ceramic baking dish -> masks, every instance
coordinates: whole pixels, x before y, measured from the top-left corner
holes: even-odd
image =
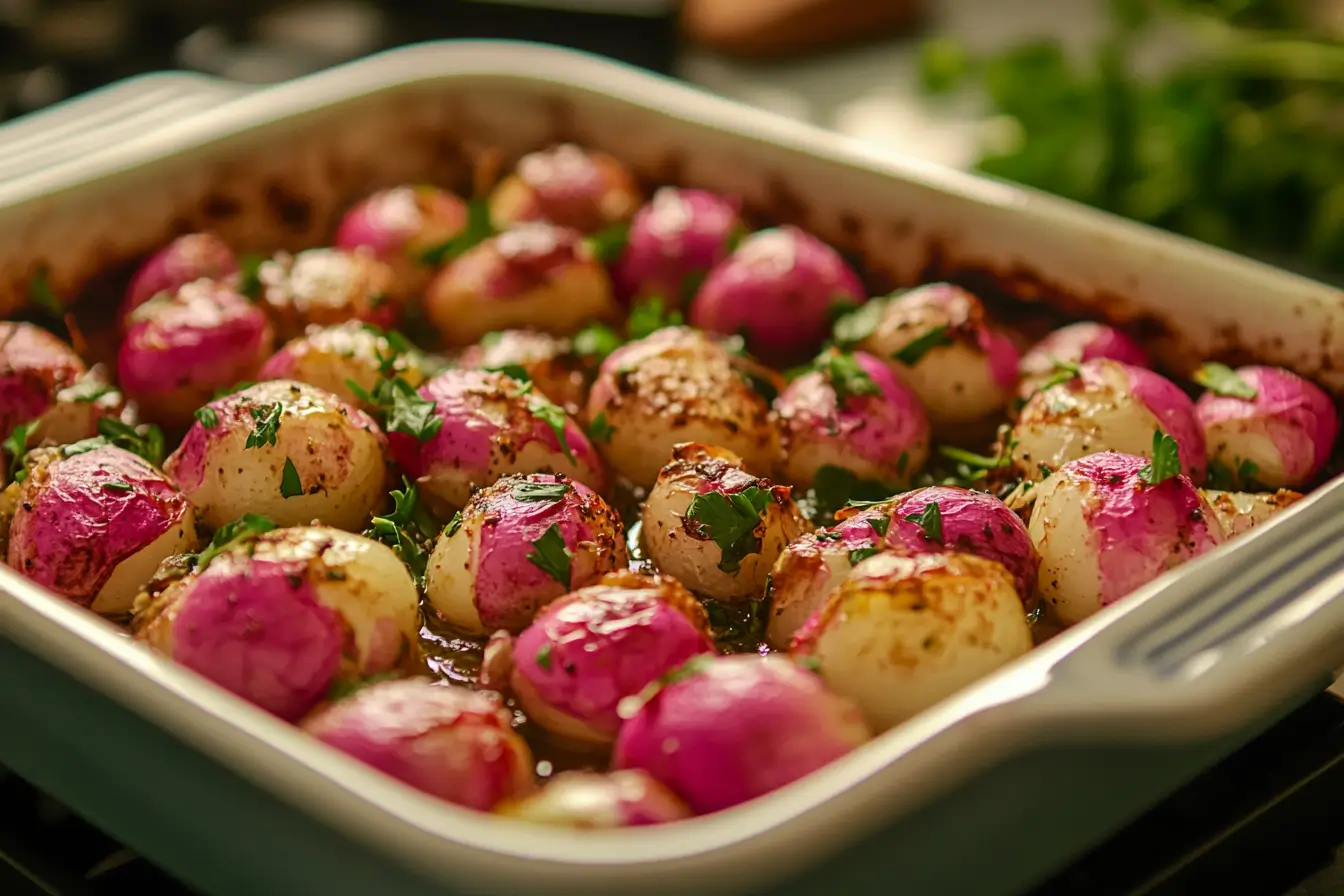
[[[1035,882],[1325,684],[1344,659],[1344,486],[1334,480],[1275,522],[1164,578],[821,772],[765,798],[713,816],[656,829],[576,834],[463,811],[402,787],[131,643],[115,628],[0,567],[0,760],[201,889],[211,893],[678,892],[785,890],[795,892],[1014,893]],[[253,91],[179,74],[138,79],[0,130],[0,311],[8,312],[39,268],[57,292],[97,300],[129,264],[182,229],[211,228],[242,250],[321,244],[340,209],[370,188],[423,179],[466,188],[471,160],[512,158],[562,138],[616,154],[651,182],[681,182],[742,195],[754,209],[801,224],[856,255],[893,284],[954,275],[988,291],[1128,324],[1178,373],[1206,357],[1284,364],[1344,392],[1344,301],[1333,288],[1013,187],[898,157],[611,63],[555,49],[489,42],[417,45],[282,86]]]

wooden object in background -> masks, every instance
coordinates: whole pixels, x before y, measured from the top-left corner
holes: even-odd
[[[884,37],[910,24],[922,9],[922,0],[683,0],[681,23],[684,34],[692,41],[727,55],[763,58],[802,54],[823,50],[846,42]]]

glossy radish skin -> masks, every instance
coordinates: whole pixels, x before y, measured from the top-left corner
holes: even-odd
[[[1225,538],[1216,513],[1187,476],[1179,475],[1153,486],[1143,482],[1139,473],[1150,463],[1144,457],[1104,451],[1068,463],[1038,486],[1028,528],[1041,558],[1039,589],[1049,611],[1063,624],[1074,624],[1181,564],[1218,546]]]
[[[523,157],[514,171],[496,186],[489,199],[491,221],[497,229],[503,230],[525,222],[545,221],[588,234],[631,218],[639,207],[642,198],[634,177],[623,164],[605,153],[588,151],[573,144],[561,144]]]
[[[835,308],[840,303],[862,304],[868,295],[856,274],[833,248],[796,227],[786,226],[760,231],[745,239],[731,255],[713,268],[691,303],[689,322],[698,328],[725,335],[744,335],[749,351],[766,360],[779,363],[796,362],[814,354],[828,335]]]
[[[1039,482],[1068,461],[1103,451],[1117,451],[1144,457],[1151,456],[1154,434],[1158,429],[1177,440],[1183,470],[1197,483],[1203,481],[1206,466],[1204,436],[1196,418],[1194,404],[1177,385],[1149,370],[1106,359],[1082,363],[1078,376],[1036,393],[1023,408],[1010,436],[1014,470],[1025,479]]]
[[[435,404],[433,413],[444,422],[440,430],[425,442],[399,431],[390,434],[389,450],[396,463],[422,486],[422,494],[442,510],[464,507],[473,489],[489,485],[508,473],[560,473],[601,493],[605,486],[605,476],[600,459],[585,435],[571,419],[564,417],[565,439],[574,460],[566,456],[554,430],[534,412],[540,405],[523,384],[501,373],[460,369],[445,371],[419,387],[420,397]]]
[[[383,329],[393,329],[399,326],[404,314],[406,297],[398,291],[395,271],[366,246],[353,249],[323,248],[308,249],[294,254],[280,252],[258,267],[261,302],[271,316],[280,339],[287,341],[303,334],[309,325],[327,326],[353,320],[369,323]]]
[[[791,652],[812,659],[820,676],[834,692],[854,700],[875,733],[888,730],[1030,650],[1034,642],[1011,574],[998,562],[960,553],[904,555],[889,551],[864,560],[855,567],[837,591],[795,637]]]
[[[661,576],[644,576],[628,573],[610,575],[602,583],[576,591],[545,608],[514,643],[511,688],[527,717],[548,730],[573,742],[610,745],[621,726],[618,705],[697,655],[714,655],[704,608],[674,580]]]
[[[926,413],[917,395],[900,381],[886,365],[874,356],[859,351],[851,357],[878,393],[847,395],[844,403],[837,402],[837,394],[826,373],[817,370],[794,379],[774,403],[783,455],[783,476],[791,483],[802,488],[811,487],[821,467],[833,466],[848,470],[860,479],[895,485],[903,484],[922,470],[929,452],[930,429]]]
[[[255,704],[287,720],[297,720],[315,706],[336,683],[410,667],[416,658],[420,622],[418,592],[407,569],[392,549],[370,539],[326,527],[275,529],[215,557],[203,570],[175,581],[159,594],[143,596],[136,604],[136,636],[176,661]]]
[[[598,496],[584,485],[551,474],[509,475],[472,495],[463,509],[459,525],[440,534],[426,570],[426,595],[437,611],[454,626],[469,633],[488,634],[503,628],[517,633],[530,623],[539,609],[572,590],[586,586],[629,562],[620,517]],[[560,582],[554,569],[547,571],[529,559],[542,549],[537,545],[554,525],[568,555],[568,575]],[[538,500],[530,497],[540,491],[548,496]],[[550,492],[537,486],[553,486]]]
[[[743,655],[695,660],[628,715],[616,742],[612,765],[618,769],[642,769],[682,798],[697,815],[717,811],[754,799],[793,782],[850,752],[871,738],[869,728],[852,702],[829,691],[817,676],[782,657]]]
[[[404,185],[373,193],[352,207],[341,220],[334,243],[337,249],[353,250],[365,247],[394,269],[397,293],[415,297],[428,285],[433,269],[419,258],[422,254],[450,240],[461,232],[467,221],[467,208],[462,199],[450,192],[426,185]]]
[[[495,331],[526,327],[557,335],[571,335],[595,320],[615,321],[619,312],[608,275],[579,231],[539,222],[522,225],[480,242],[449,263],[432,281],[425,296],[425,311],[445,345],[466,346]]]
[[[174,293],[181,287],[198,279],[223,280],[238,272],[238,262],[232,250],[216,235],[209,233],[192,233],[177,238],[154,254],[137,270],[128,287],[118,313],[118,319],[124,326],[128,316],[143,304],[162,292]]]
[[[1332,399],[1320,388],[1289,371],[1276,367],[1253,366],[1238,368],[1234,373],[1257,393],[1250,399],[1206,391],[1195,405],[1195,414],[1203,430],[1209,463],[1218,463],[1231,472],[1236,481],[1245,464],[1253,464],[1255,472],[1246,478],[1267,488],[1302,487],[1318,475],[1333,452],[1340,423]],[[1241,487],[1248,487],[1251,482],[1240,482]]]
[[[189,424],[195,411],[218,391],[254,377],[272,350],[274,333],[264,311],[224,283],[200,280],[183,285],[176,293],[164,293],[137,308],[127,319],[127,332],[117,357],[118,381],[128,397],[137,403],[146,419],[175,429]]]
[[[151,578],[159,563],[169,556],[195,549],[198,542],[194,509],[164,475],[136,455],[117,447],[106,446],[34,467],[22,485],[11,526],[6,563],[51,590],[102,614],[127,613],[141,587]]]
[[[534,330],[513,329],[488,334],[479,342],[463,351],[457,362],[461,368],[498,369],[512,365],[520,366],[526,371],[536,390],[572,415],[578,414],[584,405],[589,385],[581,361],[573,354],[570,340]]]
[[[656,297],[673,306],[689,301],[710,269],[727,257],[737,239],[745,235],[747,230],[740,216],[740,203],[707,191],[664,187],[656,192],[649,203],[642,207],[631,222],[625,250],[613,268],[613,278],[619,296],[626,301]]]
[[[1009,402],[1017,381],[1018,353],[1009,339],[991,325],[982,303],[974,294],[950,284],[936,282],[882,300],[883,308],[874,330],[856,347],[884,360],[917,393],[926,409],[935,434],[979,422],[1000,412]],[[904,353],[909,363],[897,356]]]
[[[825,602],[859,560],[885,547],[885,534],[889,529],[892,508],[890,504],[861,510],[832,527],[807,534],[793,541],[782,551],[769,576],[767,640],[775,649],[786,650],[796,632]]]
[[[1057,372],[1059,363],[1076,364],[1099,359],[1110,359],[1135,367],[1149,367],[1149,360],[1146,353],[1138,343],[1122,331],[1107,325],[1090,321],[1067,325],[1049,333],[1022,356],[1019,366],[1020,379],[1019,396],[1024,402],[1045,382]]]
[[[810,528],[797,507],[788,488],[747,473],[740,458],[726,450],[695,443],[678,444],[669,463],[663,468],[645,503],[642,515],[642,540],[648,556],[659,569],[673,576],[699,595],[730,602],[753,600],[763,596],[768,575],[783,549]],[[703,521],[689,516],[695,498],[712,493],[730,496],[761,492],[764,504],[752,534],[756,549],[737,558],[736,569],[725,569],[725,553],[715,541],[716,532]]]
[[[216,529],[248,513],[264,514],[280,526],[302,525],[317,520],[331,526],[352,531],[361,530],[385,497],[385,436],[371,417],[321,389],[288,379],[262,382],[207,404],[204,419],[197,419],[165,464],[165,471],[196,506],[207,524]],[[246,445],[278,405],[279,410],[273,443]],[[285,492],[287,462],[297,475],[299,493]]]
[[[611,429],[607,439],[597,444],[613,470],[637,486],[650,487],[678,444],[692,441],[719,447],[739,455],[749,471],[765,473],[773,468],[778,455],[778,437],[767,401],[749,382],[744,360],[733,356],[720,342],[705,334],[685,327],[668,327],[617,349],[604,361],[588,398],[587,416],[590,421],[601,417]]]
[[[666,823],[692,817],[689,807],[665,787],[641,771],[628,770],[601,774],[586,772],[565,772],[554,777],[535,793],[500,805],[495,809],[498,813],[535,823],[581,829],[612,829]]]
[[[958,487],[934,486],[899,495],[892,505],[891,521],[886,540],[887,547],[903,553],[931,553],[954,552],[974,555],[1000,563],[1012,574],[1015,586],[1023,604],[1029,608],[1035,607],[1040,560],[1027,529],[1021,518],[993,495]],[[925,528],[908,517],[925,513],[929,504],[938,505],[941,541],[931,538]]]
[[[303,382],[331,393],[347,403],[371,412],[375,409],[360,398],[348,383],[353,382],[370,395],[385,374],[400,377],[413,387],[418,387],[425,379],[426,358],[418,351],[398,351],[380,331],[357,320],[325,327],[311,327],[305,334],[286,343],[263,364],[257,375],[259,380],[283,379]],[[392,362],[384,368],[384,358]]]
[[[503,800],[526,794],[532,787],[532,757],[526,743],[512,730],[510,713],[503,709],[496,695],[441,685],[423,677],[373,683],[336,702],[325,705],[301,722],[302,729],[320,740],[417,789],[456,804],[487,812]]]
[[[1271,520],[1305,496],[1300,493],[1284,489],[1271,493],[1230,492],[1202,489],[1201,492],[1220,522],[1225,539],[1231,539]]]
[[[18,425],[31,422],[38,424],[28,435],[28,444],[33,447],[46,439],[62,445],[95,435],[98,418],[122,414],[125,399],[120,392],[102,383],[98,373],[87,368],[84,362],[70,346],[45,330],[29,323],[0,321],[0,439],[6,438]]]

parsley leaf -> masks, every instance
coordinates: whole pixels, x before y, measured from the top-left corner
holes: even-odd
[[[831,513],[847,506],[853,506],[855,499],[871,499],[867,504],[876,504],[885,502],[895,490],[879,482],[860,479],[851,470],[833,465],[825,465],[818,469],[811,491],[812,498],[819,510],[825,513]]]
[[[600,323],[594,323],[587,326],[574,337],[572,343],[573,353],[581,357],[593,359],[597,361],[602,361],[622,344],[621,337],[609,327]]]
[[[1233,491],[1237,489],[1236,474],[1230,467],[1217,460],[1209,460],[1207,467],[1205,485],[1207,489],[1222,491]]]
[[[275,523],[265,516],[248,513],[236,520],[216,530],[209,545],[202,551],[192,556],[196,571],[203,570],[216,556],[235,546],[276,528]]]
[[[1036,391],[1043,391],[1072,380],[1081,375],[1081,368],[1079,364],[1052,358],[1054,369],[1050,376],[1042,382]]]
[[[1220,396],[1235,397],[1250,400],[1255,399],[1259,391],[1247,382],[1231,368],[1221,363],[1210,362],[1202,365],[1195,373],[1193,379],[1198,384]]]
[[[496,231],[490,219],[489,207],[485,200],[477,199],[467,204],[467,216],[462,230],[444,242],[428,248],[419,253],[415,260],[422,266],[437,267],[457,258],[481,242],[495,235]]]
[[[891,356],[907,366],[914,366],[931,350],[938,347],[951,345],[953,341],[950,329],[947,325],[940,325],[934,327],[922,335],[917,337]]]
[[[546,671],[550,671],[552,667],[552,646],[549,642],[541,646],[537,651],[535,655],[535,662],[538,667]]]
[[[529,398],[528,409],[532,415],[550,428],[556,437],[562,452],[571,464],[578,465],[568,442],[566,430],[568,418],[563,410],[546,399],[538,395],[534,395]]]
[[[260,275],[261,268],[269,259],[265,256],[257,254],[246,254],[239,261],[239,270],[237,280],[237,286],[238,292],[247,298],[256,301],[261,297],[263,286]]]
[[[283,403],[276,402],[271,405],[251,408],[250,412],[254,420],[254,428],[249,434],[245,443],[245,449],[260,447],[267,445],[276,446],[277,435],[281,416],[283,412]]]
[[[660,297],[655,296],[633,306],[627,322],[627,329],[630,340],[635,340],[644,338],[659,330],[669,326],[676,326],[684,323],[683,315],[676,309],[665,310],[664,300]]]
[[[768,378],[760,373],[750,370],[743,370],[738,373],[749,387],[759,395],[767,404],[772,404],[778,396],[778,390],[775,384]]]
[[[514,363],[500,365],[484,368],[486,372],[495,372],[511,378],[523,383],[531,382],[531,378],[530,374],[525,367],[520,364]]]
[[[921,527],[925,538],[939,544],[943,544],[943,524],[940,506],[934,502],[928,502],[922,512],[908,515],[904,517],[905,520],[915,523]]]
[[[593,442],[610,443],[614,429],[607,420],[604,410],[590,421],[587,427],[587,434]]]
[[[61,391],[59,396],[61,400],[83,403],[93,403],[106,396],[118,392],[115,387],[95,376],[85,376],[79,382]]]
[[[713,491],[697,495],[691,502],[686,511],[683,524],[691,536],[701,540],[712,540],[720,549],[722,556],[717,568],[726,573],[733,574],[739,570],[743,557],[760,552],[761,542],[755,531],[761,522],[762,514],[771,500],[770,492],[753,485],[740,492],[729,495]]]
[[[515,500],[523,502],[555,502],[561,500],[570,489],[570,485],[566,482],[539,482],[527,480],[523,480],[513,484],[512,495]]]
[[[890,520],[888,517],[872,517],[867,520],[868,524],[880,538],[885,538],[889,530]]]
[[[459,530],[462,524],[462,514],[458,510],[444,527],[442,533],[443,537],[451,537]]]
[[[1145,484],[1156,485],[1181,474],[1181,467],[1178,443],[1173,437],[1157,429],[1154,433],[1152,447],[1153,459],[1139,471],[1138,476]]]
[[[62,449],[63,456],[69,457],[95,450],[108,445],[112,445],[134,453],[155,466],[161,463],[165,454],[165,441],[162,431],[156,426],[149,424],[134,428],[118,419],[109,416],[98,419],[97,428],[99,435],[67,445]]]
[[[887,306],[887,299],[872,299],[852,311],[837,318],[832,329],[832,339],[838,346],[848,347],[862,342],[872,335],[881,321]]]
[[[197,409],[194,413],[195,418],[205,429],[215,429],[218,425],[218,418],[215,410],[207,406]]]
[[[823,354],[816,362],[817,369],[822,372],[835,394],[837,403],[842,406],[852,397],[881,394],[880,389],[874,380],[859,364],[852,354],[833,350]]]
[[[534,551],[526,556],[528,561],[566,588],[570,587],[572,552],[566,547],[564,539],[557,524],[552,524],[537,541],[533,542]]]
[[[940,455],[955,462],[965,465],[972,470],[992,470],[1006,467],[1011,464],[1011,454],[1006,452],[1000,457],[991,457],[978,454],[948,445],[938,445],[937,450]]]
[[[212,401],[238,393],[257,384],[251,381],[240,381],[231,386],[223,388],[216,391],[213,396]]]
[[[630,225],[627,223],[617,223],[588,237],[588,243],[594,256],[600,263],[608,265],[617,261],[624,252],[628,243]]]
[[[388,384],[386,388],[375,389],[375,401],[385,411],[385,424],[388,432],[398,432],[412,436],[421,442],[429,441],[442,429],[443,419],[435,415],[436,402],[423,399],[403,378],[393,378],[378,385]]]
[[[849,552],[848,559],[851,566],[856,565],[865,559],[878,554],[880,549],[874,546],[853,549]]]
[[[129,483],[122,480],[109,480],[102,483],[102,488],[123,492],[129,492],[133,490],[133,486]]]
[[[835,324],[842,318],[855,312],[861,307],[861,303],[846,295],[837,295],[830,300],[827,307],[827,318],[833,330]]]
[[[304,495],[304,490],[297,469],[290,458],[286,457],[282,473],[280,492],[281,496],[287,499]]]
[[[416,487],[403,477],[403,489],[389,492],[395,505],[392,514],[374,517],[364,536],[381,542],[392,548],[411,571],[418,582],[423,583],[426,568],[433,541],[438,537],[440,529],[428,512],[420,504]],[[460,525],[460,512],[448,526]],[[446,526],[443,531],[451,536]]]
[[[31,276],[29,284],[29,299],[35,305],[60,318],[64,317],[64,308],[62,303],[50,286],[45,269],[39,269]]]
[[[39,423],[35,420],[16,425],[0,446],[10,457],[9,478],[14,481],[21,482],[25,477],[23,462],[27,452],[27,443],[29,436]]]

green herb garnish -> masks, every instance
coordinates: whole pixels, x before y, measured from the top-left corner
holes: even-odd
[[[304,494],[303,488],[298,471],[290,458],[286,457],[282,472],[280,491],[281,496],[287,499],[300,496]]]
[[[771,500],[770,492],[753,485],[740,492],[729,495],[714,491],[696,495],[688,507],[684,517],[684,526],[693,537],[703,540],[712,540],[720,549],[722,556],[717,568],[726,573],[733,574],[739,571],[742,559],[761,550],[760,538],[755,531],[761,522],[762,514]]]
[[[205,429],[215,429],[218,425],[218,418],[215,410],[207,406],[197,409],[194,413],[195,418]]]
[[[261,297],[263,286],[260,274],[262,266],[269,261],[268,257],[256,254],[247,254],[240,259],[237,284],[239,293],[255,302]]]
[[[850,565],[856,565],[863,560],[875,555],[879,553],[880,549],[874,546],[852,549],[849,553],[848,558]]]
[[[1076,363],[1055,359],[1051,359],[1054,366],[1052,372],[1048,378],[1043,381],[1036,391],[1043,391],[1073,380],[1081,375],[1081,366]]]
[[[587,427],[587,434],[592,441],[602,443],[610,443],[614,429],[607,420],[605,410],[597,414],[589,423]]]
[[[823,465],[817,472],[810,492],[819,511],[832,513],[846,506],[855,506],[856,501],[868,506],[884,503],[896,490],[876,481],[861,479],[848,469],[832,465]]]
[[[109,480],[101,484],[102,488],[122,492],[129,492],[133,490],[133,486],[129,483],[122,480]]]
[[[10,457],[9,478],[14,481],[21,482],[26,476],[26,471],[23,463],[27,453],[27,442],[30,435],[37,426],[39,421],[33,420],[15,426],[0,446]]]
[[[531,382],[531,376],[525,367],[516,363],[511,363],[491,367],[483,368],[488,372],[495,372],[511,378],[521,383],[526,383]]]
[[[514,499],[523,502],[555,502],[561,500],[571,488],[567,482],[539,482],[526,480],[514,483],[511,492]]]
[[[622,345],[622,338],[610,327],[600,323],[594,323],[587,326],[573,337],[572,346],[574,354],[584,358],[591,358],[600,362]]]
[[[535,661],[537,666],[546,671],[550,671],[552,667],[552,644],[546,643],[539,648],[535,655]]]
[[[1198,384],[1220,396],[1233,397],[1249,400],[1255,399],[1259,391],[1247,382],[1229,366],[1214,362],[1204,363],[1195,373],[1193,379]]]
[[[528,411],[537,419],[550,428],[555,435],[562,452],[570,463],[577,466],[577,462],[569,444],[566,431],[568,421],[568,417],[562,409],[540,395],[531,395],[528,404]]]
[[[931,350],[938,347],[951,345],[953,341],[950,328],[944,324],[932,328],[921,336],[917,337],[891,356],[907,366],[914,366]]]
[[[627,330],[630,340],[636,340],[644,338],[659,330],[669,326],[677,326],[684,323],[684,318],[680,311],[673,309],[665,309],[664,299],[655,296],[635,305],[632,309],[627,322]]]
[[[129,451],[156,466],[161,463],[165,454],[165,441],[162,431],[156,426],[149,424],[135,428],[116,418],[104,417],[99,419],[97,426],[98,435],[62,447],[63,456],[70,457],[111,445]]]
[[[387,431],[403,433],[414,437],[421,442],[429,441],[442,429],[443,419],[435,415],[436,402],[423,399],[403,378],[381,381],[390,385],[382,391],[385,401],[379,403],[384,412]]]
[[[93,403],[106,396],[118,392],[114,386],[93,376],[86,376],[77,383],[61,391],[60,398],[64,400],[82,403]]]
[[[628,243],[630,225],[626,223],[619,223],[610,226],[588,238],[588,243],[596,260],[605,265],[610,265],[619,259],[624,252]]]
[[[1000,457],[992,457],[978,454],[948,445],[938,445],[937,452],[942,456],[959,464],[963,464],[972,470],[993,470],[1009,466],[1011,462],[1011,455],[1007,451]]]
[[[1159,430],[1154,433],[1152,448],[1153,459],[1138,472],[1139,478],[1148,485],[1157,485],[1181,474],[1181,466],[1178,442],[1171,436]]]
[[[871,299],[854,310],[836,319],[832,329],[832,339],[838,346],[847,347],[863,342],[875,331],[881,320],[886,309],[887,299]]]
[[[457,533],[462,524],[462,515],[461,511],[457,511],[444,527],[442,533],[444,537],[450,537]]]
[[[254,428],[249,434],[245,443],[245,449],[258,448],[266,445],[275,446],[283,408],[282,402],[276,402],[270,405],[251,408],[250,413],[254,420]]]
[[[403,489],[389,492],[395,505],[392,514],[372,518],[369,528],[363,534],[392,548],[411,571],[417,581],[423,583],[430,550],[440,530],[430,514],[421,506],[416,487],[403,477]],[[460,524],[460,513],[448,525]],[[448,526],[441,530],[448,534]]]
[[[210,544],[201,552],[192,556],[196,571],[203,570],[216,556],[237,545],[241,544],[276,528],[276,524],[264,516],[249,513],[215,531]]]
[[[922,529],[924,537],[938,544],[943,544],[943,522],[939,505],[934,502],[928,502],[922,512],[907,515],[903,519],[914,523]]]
[[[483,200],[477,199],[468,203],[466,220],[462,230],[448,240],[420,252],[416,257],[417,262],[424,266],[437,267],[460,256],[476,245],[495,235],[496,231],[491,221],[488,203]]]
[[[552,524],[539,539],[533,542],[534,551],[527,555],[527,560],[550,577],[566,588],[570,587],[572,553],[567,547],[557,524]]]
[[[888,517],[872,517],[867,520],[868,524],[880,538],[885,538],[889,530],[890,520]]]
[[[881,391],[877,384],[858,362],[854,355],[836,350],[831,350],[819,357],[815,363],[816,368],[822,373],[835,394],[837,405],[844,405],[850,398],[869,395],[880,395]]]
[[[39,269],[31,276],[29,284],[29,298],[32,303],[54,315],[59,319],[63,318],[65,313],[63,304],[51,287],[45,269]]]

